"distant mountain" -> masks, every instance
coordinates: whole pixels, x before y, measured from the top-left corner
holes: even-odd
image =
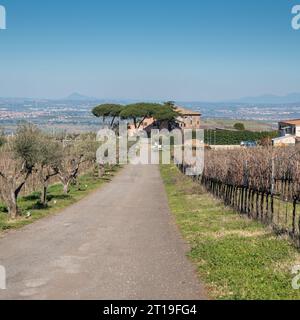
[[[263,95],[255,97],[247,97],[236,100],[235,101],[235,102],[257,104],[276,104],[295,103],[300,103],[300,93],[292,93],[283,96],[271,95]]]
[[[75,101],[95,101],[100,100],[94,97],[91,97],[79,94],[80,93],[72,93],[72,94],[62,100]]]

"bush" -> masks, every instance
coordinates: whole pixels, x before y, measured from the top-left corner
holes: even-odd
[[[245,131],[245,125],[242,123],[238,123],[234,124],[234,129],[238,130],[239,131]]]
[[[220,130],[205,130],[205,143],[215,145],[213,144],[220,145],[239,145],[243,141],[255,141],[259,143],[262,141],[265,141],[265,139],[272,139],[278,136],[277,131],[258,132],[248,131],[240,131]]]

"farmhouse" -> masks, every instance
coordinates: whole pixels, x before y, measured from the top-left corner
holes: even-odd
[[[183,129],[194,129],[192,130],[200,129],[201,123],[201,118],[202,114],[198,112],[191,110],[186,109],[181,107],[177,107],[177,112],[181,115],[178,118],[179,127]]]
[[[294,120],[287,120],[279,122],[278,126],[279,130],[279,137],[272,140],[274,146],[287,145],[295,145],[298,139],[300,139],[300,119],[296,119]]]
[[[191,129],[193,130],[200,129],[201,125],[201,118],[202,114],[199,112],[193,110],[189,110],[185,108],[177,106],[176,105],[176,110],[179,114],[179,117],[175,120],[177,120],[177,127],[183,129],[181,130],[187,129]],[[169,129],[168,123],[167,121],[159,122],[156,119],[152,118],[146,118],[141,124],[138,129],[139,131],[146,130],[144,131],[149,132],[153,129]],[[134,124],[129,124],[128,128],[129,134],[131,137],[136,131]]]

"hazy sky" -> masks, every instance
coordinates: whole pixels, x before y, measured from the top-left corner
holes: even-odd
[[[300,91],[300,31],[296,31],[291,28],[291,9],[299,0],[130,0],[0,0],[7,10],[7,30],[0,30],[0,96],[57,97],[64,97],[75,91],[87,95],[104,98],[169,99],[180,100],[218,100],[269,93],[278,94]]]

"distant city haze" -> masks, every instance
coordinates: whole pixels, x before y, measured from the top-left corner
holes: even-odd
[[[100,99],[172,100],[181,101],[230,101],[246,97],[265,96],[259,100],[264,103],[272,102],[272,95],[283,96],[289,95],[286,102],[293,102],[289,94],[300,91],[300,75],[298,69],[300,46],[300,34],[291,27],[293,1],[254,0],[250,1],[230,0],[183,0],[132,0],[128,1],[118,0],[107,1],[101,0],[78,0],[72,4],[67,0],[38,1],[34,0],[1,0],[1,4],[6,8],[7,30],[0,31],[0,97],[21,97],[63,99],[73,92]]]
[[[111,119],[107,119],[105,124],[102,119],[93,116],[91,110],[97,105],[108,101],[104,100],[87,100],[83,97],[73,94],[67,99],[56,100],[40,99],[0,98],[0,128],[5,130],[8,133],[15,131],[16,127],[20,122],[25,121],[33,123],[46,130],[54,131],[64,131],[75,132],[92,131],[97,132],[99,129],[108,125]],[[234,123],[241,121],[251,121],[247,124],[247,128],[253,128],[253,130],[272,130],[277,128],[278,121],[290,119],[295,119],[300,118],[300,103],[257,104],[253,103],[231,102],[216,103],[202,102],[176,101],[180,105],[201,112],[202,116],[201,124],[202,128],[212,128],[221,127],[232,128]],[[136,101],[128,99],[129,100],[115,100],[112,102],[127,104]],[[70,100],[70,98],[76,98],[81,100]]]

